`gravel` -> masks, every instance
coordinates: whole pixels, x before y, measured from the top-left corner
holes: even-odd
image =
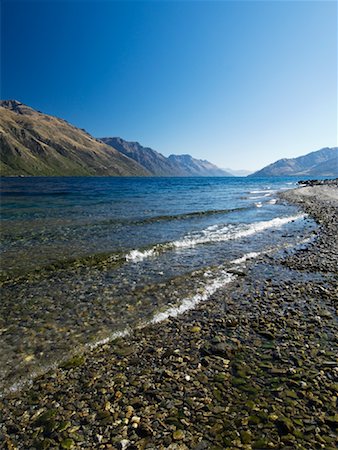
[[[333,449],[337,448],[337,333],[337,258],[338,252],[337,183],[323,184],[283,192],[281,200],[295,203],[319,223],[316,238],[298,250],[278,252],[273,256],[263,255],[244,264],[242,275],[196,308],[180,316],[136,331],[130,337],[117,339],[86,354],[75,356],[60,367],[36,379],[31,387],[4,397],[0,402],[0,447],[8,449],[177,449]]]

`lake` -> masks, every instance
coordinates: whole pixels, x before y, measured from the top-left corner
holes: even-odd
[[[131,332],[135,328],[179,314],[210,297],[215,291],[232,281],[245,265],[260,255],[298,246],[310,239],[315,225],[294,207],[277,200],[278,191],[295,187],[295,178],[151,178],[77,177],[8,177],[1,180],[1,244],[2,254],[1,265],[2,293],[0,307],[0,389],[14,389],[35,376],[59,364],[77,351],[90,348]]]

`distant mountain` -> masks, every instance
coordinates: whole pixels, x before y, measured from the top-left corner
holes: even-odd
[[[101,138],[102,142],[113,147],[123,154],[137,162],[153,175],[160,176],[173,176],[177,175],[177,171],[168,160],[167,158],[160,153],[150,148],[141,146],[138,142],[129,142],[117,137],[108,137],[106,138]]]
[[[255,177],[289,176],[308,176],[315,177],[319,176],[336,177],[338,176],[338,147],[331,148],[324,148],[296,158],[279,160],[248,176]]]
[[[232,176],[231,174],[216,166],[208,161],[196,159],[189,155],[171,155],[167,158],[160,153],[148,147],[144,147],[137,142],[129,142],[117,137],[106,137],[101,139],[101,141],[112,146],[125,155],[135,160],[153,175],[156,176]]]
[[[118,151],[94,138],[85,131],[74,126],[61,119],[37,111],[15,100],[0,101],[0,158],[1,162],[0,175],[102,175],[125,176],[141,176],[150,175],[148,171],[133,160],[122,154]]]
[[[172,165],[173,165],[184,172],[184,176],[233,176],[224,170],[219,168],[215,165],[206,160],[195,159],[189,155],[185,154],[186,155],[169,155],[168,159]]]
[[[249,175],[253,173],[253,171],[246,170],[242,169],[236,170],[228,168],[223,169],[233,176],[244,177]]]

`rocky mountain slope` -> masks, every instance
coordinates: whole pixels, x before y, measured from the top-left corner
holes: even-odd
[[[338,147],[331,148],[324,148],[296,158],[279,160],[248,176],[255,177],[287,176],[328,176],[326,177],[338,176]]]
[[[207,161],[197,160],[188,155],[172,155],[168,158],[149,148],[141,146],[138,142],[128,142],[120,138],[104,138],[100,140],[95,138],[82,129],[78,128],[59,118],[39,112],[15,100],[2,100],[0,104],[0,174],[4,175],[79,176],[96,175],[119,176],[232,176]]]
[[[168,160],[167,158],[158,152],[150,148],[141,146],[138,142],[129,142],[117,137],[100,138],[105,143],[113,147],[123,154],[136,161],[153,175],[160,176],[178,176],[177,169]],[[178,175],[184,175],[180,171]]]
[[[148,171],[133,160],[122,154],[118,151],[94,138],[85,131],[75,127],[63,120],[37,111],[15,100],[0,101],[0,145],[1,175],[101,175],[124,176],[141,176],[150,175]]]
[[[189,155],[171,155],[167,158],[158,152],[148,147],[144,147],[137,142],[129,142],[117,137],[100,138],[105,143],[112,146],[125,155],[135,160],[146,169],[154,176],[231,176],[233,175],[205,160],[196,159]]]

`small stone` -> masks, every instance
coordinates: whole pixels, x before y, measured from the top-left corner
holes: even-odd
[[[295,391],[291,390],[285,390],[284,392],[286,396],[291,398],[298,399],[298,397]]]
[[[62,448],[68,450],[74,448],[74,441],[72,439],[68,438],[64,440],[60,443],[60,444]]]
[[[278,415],[273,413],[269,415],[268,418],[269,420],[274,422],[278,419]]]
[[[269,443],[266,438],[261,438],[254,442],[252,446],[253,449],[258,449],[260,450],[269,448]]]
[[[51,419],[53,419],[57,412],[57,411],[53,409],[49,409],[51,410],[48,410],[43,413],[36,418],[35,423],[38,425],[44,425],[48,423]]]
[[[327,416],[325,419],[325,420],[329,425],[337,427],[338,423],[338,413],[334,414],[336,415],[331,416]]]
[[[78,355],[71,358],[67,361],[61,366],[63,369],[67,369],[74,368],[78,367],[84,364],[85,361],[85,357],[82,355]]]
[[[280,434],[285,435],[286,435],[293,432],[294,430],[294,426],[292,422],[289,418],[285,417],[282,417],[276,421],[276,425]]]
[[[104,410],[108,411],[112,411],[112,406],[110,402],[108,401],[107,401],[104,406]]]
[[[134,410],[134,408],[130,405],[128,405],[126,409],[126,418],[130,419],[128,418],[132,417]]]
[[[121,449],[121,450],[125,450],[128,447],[129,441],[130,440],[124,439],[120,441]]]
[[[173,435],[173,439],[176,440],[183,440],[185,436],[184,432],[181,430],[177,430],[175,431],[174,431]]]
[[[243,444],[249,444],[251,442],[252,438],[252,434],[250,430],[244,430],[246,431],[241,431],[241,439]]]

